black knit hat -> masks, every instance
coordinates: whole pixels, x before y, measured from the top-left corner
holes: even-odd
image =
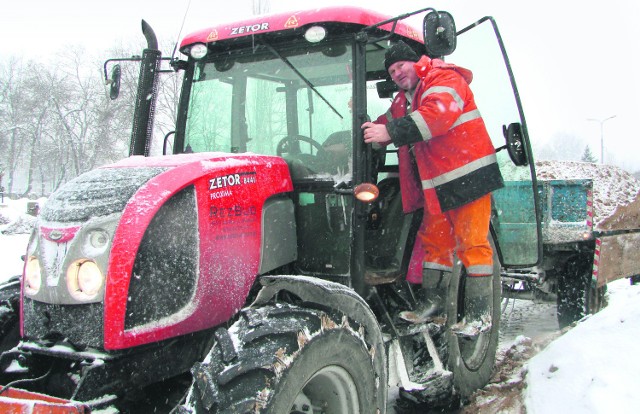
[[[385,52],[385,67],[387,71],[391,65],[399,61],[409,61],[416,62],[419,60],[419,56],[406,43],[399,41],[391,45],[392,46]]]

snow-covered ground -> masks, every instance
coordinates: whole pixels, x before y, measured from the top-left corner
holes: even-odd
[[[29,223],[33,222],[35,218],[26,214],[28,200],[24,199],[12,201],[5,198],[4,202],[0,203],[0,284],[10,277],[22,273],[23,265],[22,257],[26,252],[26,248],[29,238],[29,231],[30,227]]]
[[[640,404],[640,285],[631,286],[628,280],[623,279],[609,284],[609,305],[597,314],[591,316],[554,341],[542,352],[529,360],[524,395],[528,414],[569,413],[638,413]]]
[[[525,364],[527,371],[522,396],[528,414],[579,413],[636,413],[640,404],[640,317],[640,285],[633,286],[625,279],[609,284],[609,306],[599,313],[588,318],[555,340]],[[29,235],[25,233],[17,233],[32,219],[26,216],[26,200],[11,202],[6,200],[0,207],[0,270],[0,282],[22,272],[22,261]],[[508,347],[509,334],[514,336],[513,326],[502,339],[501,349]],[[548,317],[553,310],[548,308],[539,308],[541,317]],[[521,334],[515,337],[513,346],[527,341]],[[508,319],[504,323],[505,329],[510,326]],[[533,333],[538,332],[538,327],[534,327]],[[5,230],[15,234],[4,234]]]

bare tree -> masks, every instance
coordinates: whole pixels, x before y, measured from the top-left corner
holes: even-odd
[[[25,189],[22,194],[23,197],[31,193],[33,187],[34,171],[35,165],[39,164],[40,157],[38,156],[41,142],[48,126],[48,115],[49,101],[48,92],[40,87],[42,86],[38,81],[35,85],[30,83],[37,80],[37,75],[27,81],[27,85],[33,93],[29,97],[31,112],[31,117],[30,124],[28,128],[30,137],[27,142],[28,146],[27,151],[25,152],[23,161],[26,165],[27,172]],[[38,91],[38,94],[33,92]]]
[[[131,51],[140,47],[119,47],[107,52],[100,60],[91,60],[81,48],[69,48],[56,57],[53,63],[43,61],[23,63],[19,58],[0,62],[0,132],[0,162],[8,191],[15,193],[17,187],[23,196],[35,190],[43,194],[54,190],[65,182],[84,172],[127,156],[131,133],[139,70],[137,62],[122,64],[122,88],[118,100],[109,99],[108,88],[104,83],[103,64],[107,58],[132,56]],[[156,139],[175,129],[182,73],[162,73],[159,84],[155,131]]]
[[[579,161],[582,154],[575,148],[584,148],[585,140],[576,136],[565,132],[556,134],[547,142],[534,151],[537,155],[536,159],[543,160],[554,160]]]
[[[25,146],[26,132],[25,128],[28,124],[28,105],[26,101],[27,92],[23,86],[23,78],[24,72],[22,60],[15,58],[11,58],[4,64],[0,63],[0,127],[4,133],[0,137],[0,147],[2,151],[2,161],[7,179],[7,191],[10,195],[13,191],[15,174],[18,167],[21,155]]]

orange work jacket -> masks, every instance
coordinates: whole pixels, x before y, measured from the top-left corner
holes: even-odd
[[[469,84],[473,74],[467,69],[423,56],[414,66],[420,80],[412,97],[402,92],[398,93],[387,113],[378,118],[375,122],[385,124],[394,145],[398,147],[399,170],[404,211],[408,213],[424,206],[430,214],[437,214],[459,207],[503,186],[503,181],[497,162],[496,153],[473,97]]]

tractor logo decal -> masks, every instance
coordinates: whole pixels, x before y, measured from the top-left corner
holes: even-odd
[[[232,195],[232,192],[228,190],[224,190],[216,192],[210,194],[210,200],[214,200],[223,198],[228,197]]]
[[[256,179],[256,171],[246,171],[248,172],[243,172],[225,175],[216,177],[209,179],[209,190],[214,190],[246,184],[255,184],[257,180]]]
[[[72,239],[80,228],[80,226],[76,226],[74,227],[54,229],[46,227],[42,227],[40,228],[42,236],[47,240],[57,243],[63,243],[67,242]]]
[[[53,241],[57,241],[61,239],[63,237],[63,233],[61,231],[57,230],[52,230],[49,234],[49,238]]]
[[[247,171],[245,172],[234,173],[216,177],[209,179],[209,190],[213,191],[210,195],[210,200],[221,199],[232,195],[231,187],[234,187],[240,185],[257,184],[256,171]]]
[[[239,174],[230,174],[223,176],[215,177],[209,180],[210,185],[208,190],[220,189],[237,185],[241,183]]]
[[[299,26],[299,22],[296,16],[294,15],[292,15],[285,23],[284,27],[287,28],[294,28]]]
[[[257,182],[256,177],[256,172],[252,171],[248,172],[244,172],[239,174],[242,178],[242,183],[245,184],[254,184]]]
[[[219,37],[218,34],[217,30],[213,29],[207,37],[207,42],[210,42],[218,40]]]
[[[269,30],[269,22],[264,22],[262,23],[258,23],[251,25],[236,27],[232,27],[230,35],[238,35],[248,33],[252,33],[262,31]]]
[[[210,206],[209,211],[209,217],[212,219],[228,219],[236,217],[253,217],[257,215],[257,210],[255,206],[251,205],[248,206],[244,205],[236,204],[231,206],[226,207]]]

